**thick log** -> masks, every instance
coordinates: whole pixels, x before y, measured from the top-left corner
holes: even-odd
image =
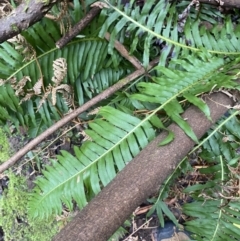
[[[160,147],[158,145],[166,136],[166,132],[162,133],[155,139],[132,160],[121,172],[117,174],[116,178],[101,191],[70,223],[65,226],[53,240],[56,241],[90,241],[94,240],[101,241],[106,241],[123,223],[132,213],[136,208],[158,189],[164,181],[172,172],[178,164],[187,154],[193,147],[195,143],[175,124],[171,124],[169,128],[175,133],[175,139],[170,144]],[[213,122],[209,121],[206,117],[200,110],[193,106],[187,109],[183,115],[183,118],[187,119],[198,138],[201,138],[211,126],[215,122],[228,110],[224,105],[232,105],[232,100],[222,93],[215,93],[205,98],[211,112],[211,117]]]

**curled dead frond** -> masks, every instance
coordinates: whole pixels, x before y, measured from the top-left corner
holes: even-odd
[[[53,72],[52,82],[54,82],[54,86],[57,87],[63,80],[66,75],[67,71],[67,66],[66,59],[62,58],[59,58],[54,61],[53,62],[53,68],[54,74]]]
[[[68,93],[66,92],[61,93],[63,94],[62,97],[66,105],[70,108],[72,105],[73,107],[73,100],[72,96]]]
[[[33,87],[33,88],[35,95],[37,95],[41,94],[42,82],[42,78],[40,78],[35,84]]]
[[[70,93],[66,95],[69,96],[69,95],[72,91],[71,92],[71,87],[69,85],[65,84],[61,84],[61,85],[56,87],[52,89],[52,104],[55,105],[56,103],[56,93],[58,92],[63,93],[63,94],[67,92],[68,93]]]
[[[82,141],[83,141],[83,142],[87,140],[92,141],[91,137],[88,136],[85,132],[86,131],[82,131],[81,133],[83,137],[84,137]]]
[[[16,50],[17,50],[23,54],[25,56],[24,61],[29,61],[33,59],[35,55],[35,51],[33,47],[29,44],[23,36],[19,34],[19,35],[13,37],[13,38],[6,40],[9,42],[13,44]]]
[[[31,80],[29,76],[24,76],[16,85],[12,85],[13,89],[15,90],[15,94],[18,96],[20,95],[24,95],[25,91],[23,89],[25,86],[28,80],[29,81],[31,82]]]
[[[64,34],[71,29],[71,19],[68,10],[68,0],[63,0],[58,4],[59,12],[57,14],[52,11],[51,10],[51,14],[46,14],[46,17],[52,20],[57,22],[59,25],[61,34],[65,35]]]
[[[8,83],[12,84],[10,85],[13,86],[15,85],[17,81],[16,77],[11,77],[13,78],[8,79]]]

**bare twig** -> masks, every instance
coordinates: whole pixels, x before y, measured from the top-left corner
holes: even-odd
[[[149,223],[153,218],[152,217],[140,226],[132,233],[126,238],[122,241],[126,241],[130,240],[131,237],[137,232],[145,226],[150,224]]]
[[[26,145],[7,161],[0,165],[0,173],[1,173],[6,170],[10,167],[14,165],[18,160],[40,143],[50,135],[66,124],[70,121],[75,118],[80,114],[96,104],[102,100],[106,99],[124,86],[129,83],[133,80],[142,75],[146,73],[146,70],[142,67],[141,69],[137,70],[131,74],[124,78],[120,80],[120,81],[104,91],[100,94],[93,98],[89,101],[68,115],[64,117],[59,121],[45,131]],[[158,58],[150,62],[149,67],[148,66],[147,71],[151,69],[155,66],[156,66],[158,62]]]
[[[128,51],[125,47],[125,46],[120,43],[119,41],[115,40],[114,45],[115,48],[120,54],[121,55],[126,59],[137,69],[138,69],[142,68],[142,64],[141,63],[135,56],[131,56]],[[109,42],[110,40],[110,35],[111,34],[107,33],[106,32],[105,37]]]

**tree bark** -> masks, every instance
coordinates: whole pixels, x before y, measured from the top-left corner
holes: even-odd
[[[205,3],[214,5],[218,5],[224,7],[236,8],[240,8],[240,0],[198,0],[202,3]]]
[[[168,134],[164,132],[155,139],[132,160],[121,172],[117,174],[116,178],[101,191],[70,223],[65,226],[53,240],[56,241],[90,241],[94,240],[101,241],[106,241],[123,223],[132,213],[136,208],[158,189],[164,181],[172,172],[178,164],[187,154],[193,147],[195,143],[175,124],[171,124],[169,128],[175,133],[175,139],[170,144],[160,147],[158,145]],[[222,93],[215,93],[206,98],[206,102],[211,110],[211,116],[213,123],[207,119],[205,115],[200,110],[193,106],[186,110],[183,116],[189,123],[198,138],[201,138],[204,134],[211,126],[215,122],[227,111],[226,105],[232,105],[232,100]]]
[[[42,19],[43,17],[51,8],[58,0],[29,0],[21,4],[15,9],[6,17],[0,19],[0,43],[1,43],[15,36],[35,23]]]

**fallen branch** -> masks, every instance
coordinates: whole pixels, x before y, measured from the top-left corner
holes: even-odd
[[[164,132],[155,139],[134,158],[121,172],[117,174],[116,178],[103,189],[83,210],[79,212],[75,218],[61,230],[59,234],[52,240],[57,241],[90,241],[94,240],[105,241],[116,231],[141,203],[142,203],[151,195],[157,191],[164,181],[173,171],[178,164],[187,154],[193,148],[194,142],[175,124],[168,126],[175,134],[175,139],[169,144],[165,146],[159,147],[159,143],[168,135]],[[192,106],[183,113],[183,118],[187,120],[198,138],[201,138],[213,123],[207,119],[205,115],[198,109]],[[206,98],[206,102],[210,108],[212,121],[215,122],[227,111],[226,105],[232,105],[232,100],[224,94],[220,93],[210,94],[210,98]]]
[[[60,0],[51,0],[47,1],[41,0],[30,0],[25,2],[25,1],[21,4],[15,9],[7,16],[1,19],[0,20],[0,43],[1,43],[15,36],[35,23],[42,19],[45,14],[51,9],[53,5],[57,3]]]
[[[240,8],[240,0],[199,0],[199,2],[213,5],[224,7],[236,8]]]
[[[149,70],[156,66],[158,62],[158,58],[152,61],[151,61],[147,70],[143,67],[124,78],[120,80],[115,84],[101,93],[66,116],[56,123],[30,142],[21,149],[13,156],[8,160],[2,164],[0,166],[0,174],[7,169],[12,166],[22,157],[28,152],[33,149],[33,148],[44,140],[50,135],[69,122],[80,114],[101,101],[107,98],[135,79],[146,73]]]

